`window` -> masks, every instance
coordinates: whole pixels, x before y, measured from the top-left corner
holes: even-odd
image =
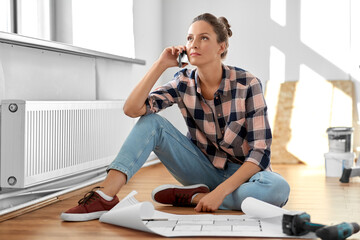
[[[17,12],[18,18],[18,34],[47,40],[51,40],[50,11],[50,0],[18,0]]]
[[[10,1],[12,0],[0,0],[0,31],[7,32],[11,32],[11,6]]]
[[[135,58],[133,28],[133,4],[132,0],[72,0],[72,11],[73,45],[91,49],[112,54]]]
[[[134,58],[135,56],[133,29],[133,0],[0,0],[0,31],[11,32],[26,36],[48,40],[59,41],[76,46],[116,55]],[[11,25],[15,22],[15,26]]]

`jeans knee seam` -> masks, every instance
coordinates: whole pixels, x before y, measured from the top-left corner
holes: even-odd
[[[138,154],[134,160],[135,161],[130,162],[132,163],[129,167],[129,168],[133,168],[133,167],[139,160],[141,155],[143,154],[145,148],[145,146],[139,154]],[[146,146],[150,143],[150,139],[154,136],[156,131],[152,131],[151,137],[148,138],[148,140],[145,145]]]

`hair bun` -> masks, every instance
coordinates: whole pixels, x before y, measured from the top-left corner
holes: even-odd
[[[231,27],[229,23],[228,24],[228,20],[224,17],[219,17],[218,20],[220,22],[224,25],[227,31],[228,35],[228,37],[231,37],[232,35],[232,30],[229,28]]]

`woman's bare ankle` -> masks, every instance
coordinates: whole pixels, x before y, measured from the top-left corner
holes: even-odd
[[[127,177],[125,174],[119,171],[115,170],[110,170],[106,178],[100,185],[101,189],[100,190],[105,194],[109,196],[113,197],[119,192],[123,185],[125,185]]]

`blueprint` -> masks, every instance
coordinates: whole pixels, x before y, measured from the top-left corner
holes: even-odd
[[[283,233],[281,223],[283,214],[289,211],[266,203],[253,198],[249,198],[245,199],[242,205],[244,215],[226,215],[204,214],[187,215],[171,214],[155,210],[151,202],[138,202],[135,197],[136,191],[133,191],[111,210],[100,217],[101,222],[112,224],[119,226],[160,235],[166,237],[212,236],[237,237],[269,237],[290,238],[293,236],[288,236]],[[312,232],[302,236],[296,236],[296,238],[317,238]]]

